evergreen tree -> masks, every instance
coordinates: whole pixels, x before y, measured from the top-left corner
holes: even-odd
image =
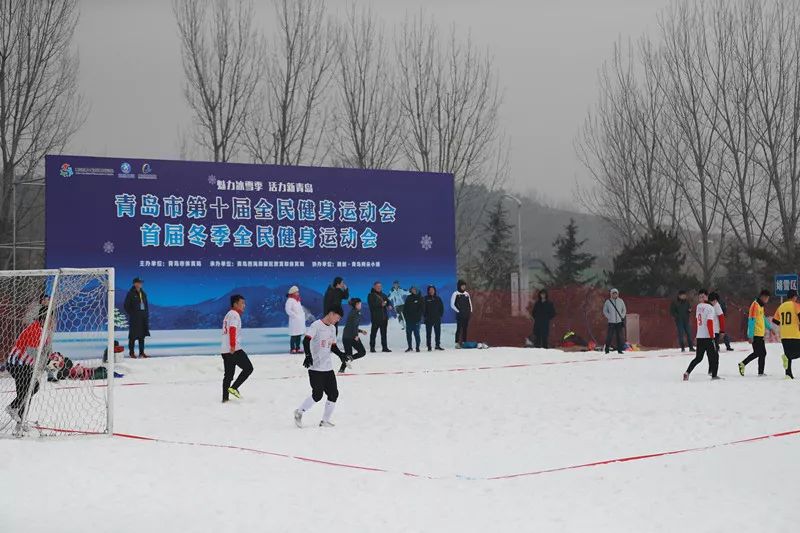
[[[607,273],[609,284],[617,288],[624,293],[646,296],[672,296],[679,290],[699,286],[699,280],[683,272],[686,257],[681,251],[681,243],[677,233],[656,229],[630,245],[626,245],[613,260],[613,272]]]
[[[510,276],[516,270],[515,257],[512,241],[512,226],[506,221],[506,212],[499,200],[495,208],[490,212],[484,231],[488,238],[484,249],[483,260],[484,267],[482,274],[485,288],[491,290],[510,290]]]
[[[578,227],[573,218],[565,228],[565,233],[557,237],[553,243],[555,250],[556,267],[552,269],[542,261],[542,267],[545,275],[540,276],[540,282],[548,286],[554,286],[558,287],[591,283],[594,279],[584,277],[584,272],[592,267],[597,259],[593,254],[580,251],[587,240],[577,241],[577,235]]]
[[[115,307],[114,310],[114,322],[115,328],[120,329],[127,329],[129,326],[127,319],[124,313],[122,313],[119,309]]]

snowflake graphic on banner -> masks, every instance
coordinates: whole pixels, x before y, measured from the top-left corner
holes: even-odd
[[[427,235],[423,235],[420,241],[421,246],[424,250],[428,251],[432,248],[433,244],[433,240],[430,236],[426,234]]]
[[[103,249],[104,253],[108,254],[112,254],[115,250],[115,246],[113,242],[109,241],[108,241],[103,244]]]
[[[217,181],[217,179],[215,175],[212,174],[208,176],[208,183],[211,185],[216,185]]]

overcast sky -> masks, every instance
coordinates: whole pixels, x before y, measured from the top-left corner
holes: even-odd
[[[407,10],[415,11],[422,5],[446,27],[452,22],[464,30],[471,29],[476,40],[492,49],[504,91],[503,123],[512,141],[512,188],[524,191],[533,190],[561,203],[569,202],[576,181],[587,183],[586,174],[573,151],[573,141],[596,94],[596,72],[608,56],[615,39],[654,31],[657,12],[668,0],[426,0],[367,0],[390,26],[400,21]],[[81,89],[90,106],[88,120],[67,150],[79,154],[131,157],[178,158],[178,134],[192,123],[182,95],[183,78],[171,0],[81,0],[81,18],[76,37],[79,49]],[[346,0],[327,0],[331,10],[343,9]],[[269,10],[265,6],[259,15],[267,25]],[[266,6],[269,0],[258,0]]]

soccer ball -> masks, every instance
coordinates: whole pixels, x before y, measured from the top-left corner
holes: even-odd
[[[63,356],[59,352],[55,352],[49,355],[47,366],[47,370],[56,371],[63,369],[65,365],[65,361]]]

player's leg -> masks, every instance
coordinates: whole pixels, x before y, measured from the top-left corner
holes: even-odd
[[[222,355],[224,367],[224,372],[222,388],[222,401],[225,402],[229,400],[229,389],[233,380],[236,366],[233,358],[233,354],[228,353]]]
[[[238,391],[241,386],[249,377],[253,371],[253,366],[248,356],[244,350],[239,350],[233,354],[234,362],[241,370],[235,382],[233,383],[232,388]]]
[[[764,375],[766,358],[767,353],[765,343],[764,337],[758,337],[754,339],[754,347],[756,347],[756,342],[757,340],[758,358],[758,375]]]
[[[697,365],[702,362],[703,358],[704,358],[707,346],[707,339],[697,339],[697,349],[696,354],[694,358],[690,363],[686,371],[685,376],[685,380],[689,376]]]
[[[360,339],[361,338],[357,338],[353,340],[352,347],[357,351],[352,357],[352,359],[360,359],[366,355],[366,350],[363,344]]]
[[[719,361],[720,357],[719,355],[719,351],[714,348],[716,347],[712,345],[708,351],[709,364],[709,368],[712,379],[716,379],[718,377]]]
[[[333,425],[330,420],[334,411],[339,394],[336,377],[334,371],[324,372],[324,390],[327,400],[325,405],[323,417],[320,426],[327,427],[332,427]]]

